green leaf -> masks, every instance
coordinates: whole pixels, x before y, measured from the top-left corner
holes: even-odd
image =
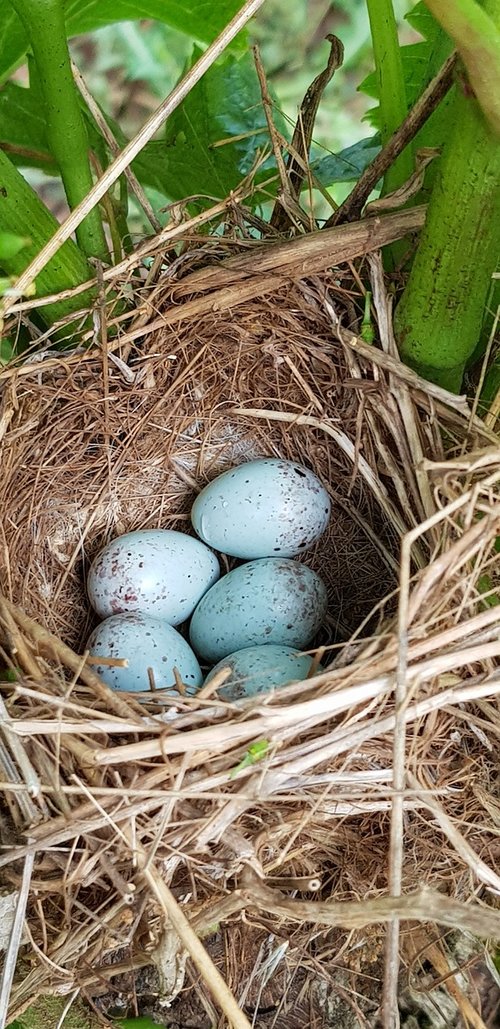
[[[348,182],[357,180],[366,167],[371,163],[380,150],[380,142],[379,135],[362,139],[355,144],[346,148],[337,154],[332,154],[312,162],[311,169],[314,174],[322,184],[328,187],[337,182]]]
[[[46,123],[41,110],[36,78],[29,88],[20,86],[13,82],[7,83],[0,91],[0,149],[4,150],[13,164],[20,168],[35,167],[50,175],[58,176],[59,171],[49,146],[46,130]],[[103,157],[103,141],[83,98],[79,97],[79,104],[85,119],[91,148],[97,152],[101,161]],[[121,146],[125,146],[128,141],[117,125],[108,118],[108,122]],[[33,69],[30,69],[30,77],[33,78]]]
[[[14,233],[2,231],[0,229],[0,261],[4,260],[4,261],[14,257],[26,246],[30,243],[30,239],[26,237],[22,237]]]
[[[240,0],[217,0],[217,4],[209,0],[69,0],[66,4],[66,20],[68,37],[91,31],[116,22],[145,19],[155,19],[185,33],[192,39],[204,43],[210,43],[241,7]],[[23,58],[29,46],[24,28],[7,0],[2,0],[0,7],[0,81],[4,80]],[[232,45],[233,50],[240,50],[245,36],[243,32]]]
[[[49,149],[46,133],[46,124],[36,90],[21,87],[13,82],[8,82],[0,91],[0,147],[5,150],[14,164],[21,167],[38,167],[50,174],[57,175],[57,167]]]
[[[150,187],[172,200],[180,200],[190,195],[203,194],[222,197],[238,184],[252,167],[257,151],[267,144],[267,127],[262,107],[260,90],[251,55],[247,52],[240,56],[227,54],[212,67],[168,121],[163,139],[150,142],[132,165],[143,186]],[[45,122],[40,112],[37,88],[28,89],[9,82],[0,93],[0,137],[13,163],[21,167],[37,166],[49,174],[58,174],[47,142]],[[86,112],[90,143],[93,149],[99,148],[99,135],[82,101],[79,102]],[[125,145],[126,140],[119,127],[107,119],[120,145]],[[345,165],[345,179],[357,177],[357,170],[349,177],[349,153]],[[285,133],[285,125],[279,115],[274,117],[279,129]],[[268,162],[260,177],[267,176],[272,162]],[[200,54],[197,48],[193,60]]]
[[[50,149],[46,132],[46,123],[41,112],[36,84],[24,88],[10,81],[0,91],[0,145],[14,165],[20,168],[35,167],[50,175],[58,176],[58,168]],[[79,103],[86,122],[90,148],[97,152],[101,162],[105,155],[105,144],[84,100],[80,96]],[[106,118],[120,145],[125,146],[128,141],[116,123]]]
[[[8,276],[20,275],[58,228],[58,223],[20,173],[0,149],[0,230],[5,233],[30,237],[30,243],[17,254],[1,260],[2,271]],[[37,295],[43,296],[55,293],[86,281],[91,275],[91,269],[82,253],[72,240],[67,240],[36,278]],[[40,317],[49,322],[90,304],[93,298],[93,292],[89,290],[79,296],[53,302],[40,309]]]
[[[257,150],[267,143],[267,129],[258,82],[252,58],[246,53],[240,57],[227,55],[211,68],[169,120],[163,139],[151,141],[133,163],[133,168],[143,186],[151,187],[170,200],[180,200],[190,195],[203,194],[222,197],[238,184],[252,166]],[[36,166],[50,174],[57,174],[57,168],[51,155],[45,132],[45,123],[40,113],[36,89],[28,89],[9,82],[0,93],[0,140],[8,144],[8,154],[13,163],[21,167]],[[84,102],[80,101],[86,115],[90,144],[94,150],[103,144]],[[108,118],[108,122],[121,146],[127,142],[119,126]],[[279,129],[286,131],[278,116]],[[200,52],[196,49],[193,61]]]
[[[25,31],[17,15],[6,0],[2,0],[0,7],[0,82],[4,81],[15,67],[19,64],[27,50],[27,39]]]
[[[240,0],[217,0],[217,4],[211,0],[69,0],[66,5],[66,19],[69,36],[93,30],[115,22],[145,19],[153,19],[161,21],[187,34],[193,39],[207,43],[211,41],[233,17],[241,5]]]
[[[168,121],[164,139],[150,142],[134,162],[134,169],[142,184],[151,186],[174,201],[200,194],[218,198],[225,197],[251,169],[258,149],[263,149],[267,142],[267,129],[255,67],[250,54],[246,53],[240,57],[226,55],[210,69]]]
[[[253,765],[265,757],[269,748],[269,740],[260,740],[250,745],[245,755],[238,765],[234,768],[230,774],[230,779],[234,778],[238,772]]]

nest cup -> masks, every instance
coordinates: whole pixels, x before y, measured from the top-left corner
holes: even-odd
[[[426,384],[398,363],[391,339],[381,334],[382,349],[370,348],[343,324],[356,328],[349,271],[290,281],[227,302],[217,281],[207,305],[202,276],[186,260],[178,277],[136,284],[138,305],[128,325],[108,343],[5,369],[1,377],[2,545],[0,554],[5,681],[1,685],[7,727],[0,753],[7,844],[0,858],[3,887],[18,892],[34,854],[26,914],[32,953],[22,958],[11,996],[12,1019],[42,992],[65,993],[78,986],[96,999],[107,981],[117,997],[131,997],[131,969],[159,967],[153,991],[172,1001],[184,979],[164,985],[179,950],[177,934],[165,952],[165,938],[176,924],[179,904],[237,997],[247,970],[249,1011],[257,1002],[259,946],[270,932],[291,942],[275,981],[291,1012],[314,964],[340,953],[344,977],[360,973],[356,955],[361,942],[375,984],[382,977],[383,924],[397,916],[492,936],[491,893],[500,887],[494,859],[494,745],[498,722],[495,662],[500,653],[498,609],[486,602],[495,589],[500,455],[484,425],[471,416],[464,401]],[[189,530],[192,500],[208,481],[235,464],[265,456],[293,459],[314,470],[331,494],[332,514],[328,531],[303,559],[322,574],[329,591],[329,618],[318,640],[326,672],[273,694],[230,706],[209,689],[197,698],[138,699],[107,690],[80,654],[94,622],[85,593],[85,575],[94,556],[112,537],[137,528]],[[389,847],[394,793],[404,774],[402,888],[406,905],[389,896],[395,858]],[[377,988],[362,985],[366,1012],[377,1002]],[[392,762],[395,737],[403,740],[399,767]],[[277,1011],[278,1001],[268,983],[263,991]]]
[[[355,390],[343,381],[331,329],[322,310],[298,290],[286,290],[271,300],[258,299],[225,316],[214,315],[159,333],[129,349],[128,360],[132,382],[112,362],[105,373],[101,354],[77,355],[45,374],[22,377],[15,385],[17,407],[5,443],[9,446],[4,499],[14,516],[7,530],[7,552],[23,572],[12,577],[11,598],[73,647],[81,650],[92,626],[84,579],[90,562],[108,540],[132,529],[159,527],[191,532],[189,512],[198,491],[227,468],[260,457],[286,457],[312,467],[331,494],[333,510],[329,528],[315,549],[302,557],[326,578],[330,594],[330,622],[323,642],[346,639],[396,583],[398,537],[345,451],[355,438],[359,404]],[[29,432],[19,434],[18,424],[25,422],[29,411]],[[344,451],[335,437],[341,433]],[[6,582],[11,569],[4,564]]]

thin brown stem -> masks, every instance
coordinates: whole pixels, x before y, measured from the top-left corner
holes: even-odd
[[[417,101],[400,127],[382,149],[374,160],[366,169],[347,198],[326,222],[325,229],[346,221],[353,221],[359,218],[364,205],[372,191],[391,165],[416,135],[452,86],[457,57],[454,52],[446,61],[438,73]]]

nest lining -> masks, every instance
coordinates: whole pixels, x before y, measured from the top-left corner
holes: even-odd
[[[19,888],[23,859],[35,852],[28,926],[39,959],[12,993],[12,1018],[40,991],[95,988],[97,982],[152,962],[174,902],[187,898],[185,908],[197,932],[247,913],[293,940],[297,963],[312,955],[313,925],[322,926],[319,955],[343,948],[352,932],[366,941],[362,926],[395,914],[386,893],[392,798],[394,730],[399,731],[393,692],[403,626],[409,649],[403,670],[408,697],[403,887],[406,917],[466,926],[481,935],[496,925],[487,892],[498,887],[495,869],[497,789],[494,749],[499,729],[497,672],[500,614],[481,599],[479,579],[497,572],[492,544],[499,529],[498,482],[500,459],[485,431],[418,384],[410,390],[391,365],[350,348],[346,334],[332,325],[331,306],[338,285],[326,274],[318,281],[293,283],[230,310],[187,320],[115,351],[131,375],[97,349],[52,360],[49,368],[7,376],[3,398],[2,481],[2,625],[21,678],[1,686],[14,729],[1,756],[11,845],[0,860],[6,884]],[[334,512],[329,531],[307,559],[327,579],[332,617],[320,644],[333,644],[329,672],[260,700],[226,705],[213,696],[148,703],[150,721],[136,699],[110,693],[69,646],[80,652],[92,624],[83,586],[87,563],[110,537],[137,527],[187,528],[191,500],[200,486],[233,463],[266,455],[294,458],[313,468],[331,491]],[[270,741],[264,761],[236,772],[252,740]],[[185,302],[173,286],[160,284],[149,305]],[[399,570],[400,538],[413,530],[412,561]],[[430,901],[412,895],[423,883],[435,890]],[[335,908],[365,898],[358,911]],[[483,907],[473,904],[480,881]]]
[[[118,369],[109,369],[109,393],[103,395],[102,357],[71,358],[50,375],[26,377],[16,385],[16,409],[5,440],[5,477],[2,492],[3,509],[11,514],[5,525],[5,552],[25,574],[14,576],[9,596],[77,649],[82,649],[90,628],[84,581],[87,565],[109,538],[138,527],[189,528],[189,509],[200,487],[227,467],[260,456],[282,456],[300,460],[317,471],[332,493],[333,512],[329,531],[314,552],[304,558],[327,575],[336,637],[346,639],[379,600],[396,585],[395,536],[360,479],[353,478],[353,465],[318,426],[327,410],[332,428],[341,425],[343,433],[355,438],[359,403],[354,389],[341,380],[328,324],[297,290],[279,293],[272,306],[268,300],[247,305],[234,317],[205,319],[179,331],[155,335],[147,354],[135,347],[128,359],[137,379],[128,387]],[[359,442],[360,451],[377,464],[368,433]],[[256,415],[265,410],[284,416],[285,422],[261,421]],[[293,425],[299,416],[312,418],[313,425]],[[11,577],[4,557],[5,582]]]

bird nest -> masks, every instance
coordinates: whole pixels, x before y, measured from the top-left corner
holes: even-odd
[[[239,257],[235,245],[216,236],[188,238],[182,256],[165,270],[160,258],[112,280],[130,305],[106,340],[102,307],[86,348],[46,352],[7,367],[1,375],[1,617],[4,669],[0,686],[3,847],[0,859],[2,887],[26,915],[9,1014],[13,1019],[42,992],[125,995],[130,990],[130,971],[157,966],[156,991],[170,1003],[196,968],[204,991],[236,1027],[248,1026],[248,982],[262,972],[262,955],[244,970],[242,936],[280,940],[272,970],[286,967],[281,1006],[298,971],[334,982],[334,967],[357,984],[351,1002],[367,1017],[380,1000],[381,956],[387,934],[388,978],[397,956],[397,927],[432,922],[478,938],[500,937],[498,854],[498,674],[500,606],[495,605],[495,540],[500,531],[500,451],[491,434],[460,399],[426,383],[399,362],[391,333],[390,307],[377,254],[368,258],[379,341],[373,347],[358,337],[360,267],[351,263],[325,272],[301,262],[302,274],[273,257],[273,246]],[[332,516],[328,532],[304,560],[322,572],[330,595],[329,619],[317,643],[324,670],[301,683],[232,704],[218,698],[216,681],[192,697],[112,693],[98,678],[83,649],[93,623],[85,593],[86,570],[94,555],[110,538],[134,528],[159,527],[188,530],[192,498],[209,480],[231,465],[262,456],[291,458],[313,468],[332,495]],[[227,944],[222,954],[209,948],[223,930]],[[403,930],[400,951],[408,965],[410,938]],[[258,261],[270,253],[275,269],[264,273]]]

